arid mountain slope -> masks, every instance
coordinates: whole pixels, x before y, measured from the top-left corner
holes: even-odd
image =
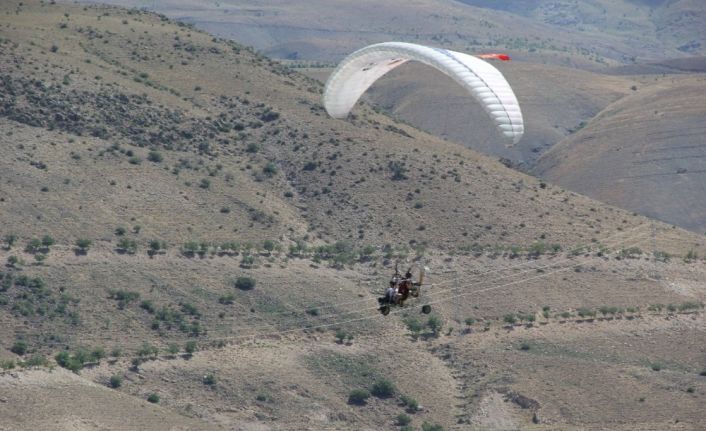
[[[525,136],[514,148],[506,148],[498,144],[498,135],[487,119],[487,115],[471,97],[459,93],[458,85],[433,69],[413,64],[407,65],[391,73],[375,84],[368,94],[369,100],[407,122],[430,132],[483,153],[506,158],[512,162],[527,169],[533,166],[537,157],[565,137],[578,129],[606,106],[629,93],[635,81],[555,66],[541,65],[518,61],[507,64],[494,64],[501,70],[513,87],[522,108],[526,126]]]
[[[703,375],[705,237],[614,208],[510,169],[489,158],[397,122],[361,104],[347,121],[329,119],[320,105],[321,85],[247,49],[153,14],[108,7],[58,5],[34,0],[0,5],[0,130],[0,328],[0,429],[149,429],[397,430],[404,421],[414,429],[625,429],[633,425],[660,430],[677,415],[681,429],[699,429],[706,386]],[[423,295],[383,317],[376,301],[396,265],[430,267]],[[587,410],[585,392],[596,399],[623,399]],[[421,304],[432,305],[431,315],[420,315]],[[538,372],[543,384],[532,384]]]
[[[483,49],[504,49],[521,56],[528,55],[541,61],[586,67],[601,67],[608,63],[626,63],[636,59],[658,59],[703,52],[701,44],[705,19],[703,3],[693,0],[686,0],[664,3],[601,0],[592,2],[560,1],[479,1],[419,0],[412,2],[396,0],[382,2],[368,1],[273,1],[267,3],[245,0],[206,2],[187,0],[169,0],[158,4],[132,0],[108,0],[103,2],[132,7],[147,7],[177,19],[184,20],[221,36],[241,41],[277,58],[313,60],[339,60],[349,52],[371,43],[398,40],[431,44],[468,51]]]
[[[633,94],[609,106],[578,133],[559,144],[540,159],[536,171],[539,175],[573,190],[585,193],[605,202],[618,204],[625,208],[701,232],[706,231],[706,183],[704,175],[706,171],[706,110],[702,102],[702,96],[706,90],[706,77],[699,75],[689,77],[676,75],[663,77],[647,77],[648,85],[639,85]]]

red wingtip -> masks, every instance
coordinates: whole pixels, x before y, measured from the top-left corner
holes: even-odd
[[[509,55],[505,54],[489,53],[491,54],[481,54],[477,55],[477,57],[485,59],[495,59],[503,61],[510,61],[511,59]]]

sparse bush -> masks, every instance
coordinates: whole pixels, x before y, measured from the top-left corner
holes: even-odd
[[[48,366],[48,361],[44,356],[37,354],[35,354],[26,361],[24,365],[27,367],[38,366]]]
[[[177,344],[173,343],[172,343],[168,346],[167,350],[170,355],[175,355],[179,352],[179,348]]]
[[[427,321],[427,322],[426,326],[431,330],[434,335],[434,336],[438,336],[443,326],[443,322],[442,321],[439,317],[435,316],[430,316]]]
[[[152,301],[150,300],[143,300],[140,304],[140,308],[144,309],[146,311],[151,314],[155,314],[156,309]]]
[[[90,356],[91,360],[98,362],[106,356],[104,348],[100,347],[96,347],[91,351]]]
[[[7,258],[7,263],[10,267],[14,267],[20,265],[21,265],[21,261],[17,256],[13,255],[12,255]]]
[[[277,174],[278,170],[278,169],[277,165],[273,162],[268,162],[263,168],[263,172],[266,176],[271,177],[272,177]]]
[[[201,180],[199,184],[199,187],[203,189],[209,189],[211,185],[211,184],[210,180],[204,178],[204,179]]]
[[[216,383],[216,378],[214,374],[210,373],[206,375],[205,375],[202,380],[203,384],[207,385],[208,386],[214,386]]]
[[[117,247],[118,252],[133,254],[135,253],[137,248],[137,244],[135,240],[132,240],[127,238],[123,238],[118,242]]]
[[[335,337],[338,343],[341,344],[343,343],[347,336],[347,333],[342,329],[337,329],[335,335]]]
[[[431,424],[427,422],[424,422],[422,426],[422,431],[444,431],[443,427],[441,425],[435,424]]]
[[[348,402],[349,404],[358,405],[362,405],[366,404],[367,399],[370,397],[370,393],[364,389],[354,389],[349,393]]]
[[[581,317],[583,318],[588,317],[595,317],[596,313],[595,310],[586,307],[582,307],[577,310],[577,314]]]
[[[465,319],[465,323],[467,326],[471,326],[477,321],[473,318],[470,317]]]
[[[250,277],[242,276],[236,279],[235,283],[235,287],[241,290],[251,290],[255,288],[256,284],[256,280]]]
[[[265,240],[263,243],[263,247],[266,251],[270,252],[274,250],[277,244],[275,241],[269,240]]]
[[[266,402],[270,400],[271,399],[269,395],[265,393],[260,393],[256,396],[256,400],[262,402]]]
[[[55,359],[58,365],[71,371],[76,372],[80,370],[83,366],[83,355],[71,355],[68,351],[63,351],[58,353],[55,357]]]
[[[185,345],[185,352],[188,354],[193,354],[197,349],[197,344],[196,342],[192,340],[193,341],[187,341]]]
[[[88,239],[83,238],[81,239],[77,239],[75,243],[76,247],[77,247],[79,252],[83,254],[87,253],[87,252],[90,247],[92,243],[92,241]]]
[[[230,305],[234,303],[234,295],[230,293],[227,294],[220,297],[219,298],[218,302],[225,305]]]
[[[162,154],[157,151],[150,151],[148,155],[148,160],[155,163],[159,163],[163,161],[163,157]]]
[[[419,334],[423,328],[423,327],[419,320],[413,317],[412,317],[405,320],[405,323],[408,329],[415,337],[419,335]]]
[[[147,400],[148,402],[156,404],[157,403],[159,403],[160,399],[159,395],[155,393],[152,393],[148,395]]]
[[[2,368],[4,370],[14,369],[15,367],[15,361],[12,359],[6,360],[8,359],[3,359],[1,360],[0,361],[0,368]]]
[[[126,228],[122,227],[117,227],[119,228],[116,228],[114,233],[115,233],[116,236],[123,236],[125,235],[127,231]]]
[[[17,240],[17,236],[13,234],[7,234],[9,235],[5,235],[4,239],[8,250],[12,248]]]
[[[415,399],[411,397],[406,395],[402,395],[400,398],[403,404],[407,407],[407,411],[410,412],[415,412],[417,411],[419,407],[418,403]]]
[[[41,241],[41,245],[46,248],[50,247],[55,244],[55,240],[50,236],[49,235],[45,235],[42,239]]]
[[[23,340],[19,340],[14,343],[10,350],[11,352],[21,356],[27,353],[28,347],[27,343]]]
[[[511,324],[515,324],[517,320],[516,316],[513,314],[506,314],[503,319],[505,323]]]
[[[701,302],[685,301],[687,302],[684,302],[678,306],[679,311],[683,311],[698,310],[704,308],[704,304]]]
[[[34,253],[38,252],[42,245],[42,241],[37,238],[34,238],[30,240],[25,249],[26,252],[30,253]]]
[[[661,363],[657,362],[650,364],[650,368],[654,371],[661,371],[663,367],[663,366]]]
[[[403,413],[400,413],[396,418],[396,424],[400,426],[405,426],[411,423],[411,417]]]
[[[142,358],[151,356],[155,356],[158,354],[159,350],[157,347],[153,346],[148,343],[143,343],[143,344],[137,352],[137,355]]]
[[[530,342],[524,341],[520,343],[519,348],[520,350],[525,351],[529,351],[531,348]]]
[[[371,394],[379,398],[388,398],[394,395],[396,390],[393,384],[389,380],[385,379],[381,379],[374,384],[371,389]]]
[[[115,389],[119,388],[122,384],[124,378],[120,375],[114,375],[110,377],[109,384],[110,387]]]

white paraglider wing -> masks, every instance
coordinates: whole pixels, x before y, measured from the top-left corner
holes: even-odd
[[[464,88],[482,105],[502,134],[514,143],[518,143],[524,132],[523,117],[515,95],[505,78],[495,67],[485,61],[467,54],[448,50],[401,42],[388,42],[368,46],[353,53],[344,59],[333,72],[326,83],[323,99],[324,106],[329,115],[335,118],[345,118],[363,93],[378,79],[386,73],[408,61],[417,61],[435,68],[447,75]]]

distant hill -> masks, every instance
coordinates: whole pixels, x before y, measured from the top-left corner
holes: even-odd
[[[700,232],[706,231],[706,176],[706,108],[702,102],[702,96],[706,90],[703,76],[668,75],[664,77],[646,77],[646,86],[638,85],[633,94],[609,106],[579,132],[559,143],[540,159],[536,169],[537,174],[571,189],[588,194],[598,199]]]
[[[133,0],[106,0],[102,2],[134,7],[145,7],[189,23],[223,37],[232,38],[277,58],[336,61],[354,50],[371,43],[398,40],[442,46],[462,51],[505,50],[524,58],[589,68],[601,68],[608,64],[625,64],[638,60],[668,58],[703,53],[706,46],[701,46],[706,20],[706,6],[697,0],[661,1],[602,0],[595,2],[532,0],[501,1],[467,0],[459,2],[448,0],[424,0],[411,3],[402,0],[341,2],[313,1],[272,1],[265,3],[248,0],[206,3],[192,0],[169,0],[156,3]]]

